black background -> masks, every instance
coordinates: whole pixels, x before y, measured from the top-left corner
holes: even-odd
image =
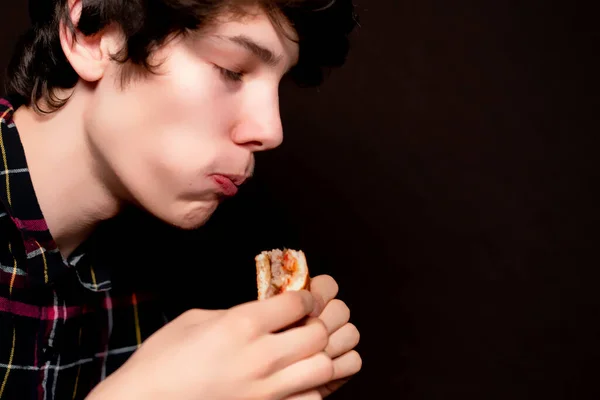
[[[299,247],[306,250],[313,273],[331,273],[340,282],[341,296],[352,308],[352,319],[362,332],[363,371],[332,399],[591,399],[600,397],[600,267],[598,252],[598,111],[598,34],[595,14],[581,2],[504,1],[356,0],[362,27],[353,35],[354,46],[346,67],[333,73],[321,89],[302,90],[286,85],[282,88],[282,114],[287,140],[279,150],[259,156],[257,177],[236,199],[224,204],[204,230],[190,234],[172,231],[146,220],[109,238],[117,249],[126,240],[153,255],[151,260],[129,267],[150,271],[173,300],[173,312],[189,307],[226,307],[255,295],[253,257],[260,250],[278,246]],[[18,32],[26,26],[26,2],[2,1],[0,60],[3,67]]]

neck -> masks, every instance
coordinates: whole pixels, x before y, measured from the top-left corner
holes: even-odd
[[[90,149],[85,130],[84,114],[91,97],[90,91],[78,84],[66,105],[53,113],[41,116],[30,107],[21,107],[15,113],[15,123],[20,134],[38,201],[49,229],[63,257],[68,257],[93,231],[99,222],[114,217],[119,211],[122,205],[108,181],[106,170]]]

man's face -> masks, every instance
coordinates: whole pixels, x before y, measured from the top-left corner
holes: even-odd
[[[267,15],[262,13],[240,20],[225,19],[205,32],[191,33],[169,42],[155,53],[151,61],[161,63],[157,73],[133,81],[122,90],[119,86],[120,68],[115,62],[94,89],[93,99],[85,112],[85,127],[91,148],[103,166],[102,171],[123,197],[137,204],[168,223],[187,229],[195,228],[206,222],[223,198],[234,194],[237,185],[252,173],[254,162],[253,153],[278,147],[282,140],[282,128],[279,111],[278,89],[281,78],[297,60],[298,46],[271,23]]]

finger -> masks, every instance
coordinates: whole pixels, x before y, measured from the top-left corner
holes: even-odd
[[[319,316],[328,303],[338,295],[339,287],[335,280],[330,275],[321,275],[311,279],[310,286],[310,291],[315,298],[317,304],[314,311],[311,314],[311,316]]]
[[[333,374],[332,381],[350,377],[350,376],[354,375],[360,371],[362,367],[362,359],[357,351],[352,350],[337,358],[333,360],[334,373]]]
[[[292,291],[283,293],[265,300],[255,301],[237,306],[231,309],[227,316],[229,319],[231,329],[238,329],[250,336],[254,336],[261,335],[268,332],[275,332],[291,325],[309,314],[314,308],[314,298],[306,291]]]
[[[268,336],[263,336],[250,351],[255,353],[253,359],[264,361],[264,370],[259,372],[266,376],[275,373],[303,359],[307,358],[323,351],[328,344],[329,336],[324,324],[317,318],[311,318],[301,327],[293,328],[280,333],[273,334]]]
[[[323,396],[321,394],[319,390],[312,390],[310,391],[294,395],[291,396],[286,398],[285,400],[322,400]]]
[[[321,352],[311,357],[306,358],[279,371],[265,379],[264,383],[265,387],[273,388],[276,398],[284,398],[297,393],[301,393],[308,390],[322,385],[332,380],[332,377],[334,373],[333,362],[325,353]]]
[[[328,303],[324,310],[319,316],[326,326],[330,335],[345,325],[349,321],[350,317],[350,310],[346,304],[342,301],[338,299],[334,299]]]
[[[336,391],[350,380],[350,378],[344,378],[346,379],[341,379],[330,382],[325,384],[318,388],[318,391],[322,398],[324,398]]]
[[[342,355],[348,352],[356,347],[360,340],[360,333],[354,324],[348,323],[331,335],[327,346],[325,352],[333,359]]]

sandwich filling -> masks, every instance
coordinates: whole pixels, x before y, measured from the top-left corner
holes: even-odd
[[[296,252],[292,250],[281,250],[278,249],[263,253],[268,259],[270,266],[270,274],[269,285],[266,291],[266,297],[268,298],[288,290],[299,290],[305,288],[307,281],[307,272],[302,269],[298,262],[298,258],[303,256],[300,252]]]
[[[271,283],[266,294],[270,296],[281,293],[283,289],[291,279],[290,275],[294,272],[289,269],[293,266],[290,262],[290,258],[287,251],[285,254],[282,250],[277,249],[268,253],[271,269]]]

